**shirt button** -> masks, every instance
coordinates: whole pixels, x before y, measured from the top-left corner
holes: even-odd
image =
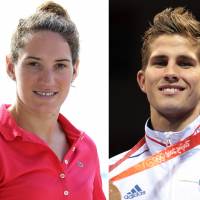
[[[65,178],[65,174],[63,173],[61,173],[60,176],[61,179],[64,179]]]
[[[77,147],[72,147],[72,152],[74,152],[76,148]]]
[[[64,192],[65,197],[66,196],[70,195],[69,194],[69,193],[66,189]]]
[[[81,140],[83,140],[84,136],[83,134],[80,139]]]
[[[70,162],[66,159],[65,158],[64,162],[66,165]]]

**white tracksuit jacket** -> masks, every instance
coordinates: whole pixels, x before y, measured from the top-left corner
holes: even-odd
[[[121,199],[124,200],[130,199],[133,200],[200,200],[200,144],[194,148],[177,157],[152,168],[138,173],[114,182],[113,184],[118,188],[121,194]],[[109,173],[111,178],[128,168],[133,166],[151,155],[164,149],[165,147],[158,143],[156,141],[164,143],[169,143],[174,144],[184,139],[193,133],[196,128],[200,123],[200,116],[190,124],[182,131],[178,132],[160,132],[151,130],[147,125],[147,122],[145,126],[145,131],[146,135],[145,137],[146,143],[141,147],[132,155]],[[124,156],[128,152],[124,152],[110,159],[110,164],[114,163]],[[149,137],[153,138],[155,141],[149,138]]]

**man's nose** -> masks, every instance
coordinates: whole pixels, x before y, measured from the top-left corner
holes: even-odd
[[[176,82],[179,80],[179,76],[177,68],[178,67],[174,64],[175,65],[171,64],[169,65],[165,68],[165,72],[164,79],[169,82],[171,83]]]

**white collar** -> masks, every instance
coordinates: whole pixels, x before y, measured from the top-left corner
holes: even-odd
[[[146,132],[145,138],[147,145],[151,153],[153,154],[165,148],[166,147],[158,143],[162,143],[166,144],[170,142],[170,144],[174,144],[184,139],[193,133],[198,125],[200,124],[200,116],[199,116],[185,128],[181,131],[177,132],[167,131],[169,132],[162,132],[153,130],[147,126],[150,119],[148,119],[145,125],[145,134]],[[153,139],[153,140],[149,139],[149,137]],[[156,140],[157,141],[159,142],[155,142]],[[154,139],[155,141],[153,141]]]

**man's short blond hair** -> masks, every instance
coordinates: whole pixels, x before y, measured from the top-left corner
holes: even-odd
[[[151,44],[158,36],[166,34],[169,35],[177,34],[185,37],[194,42],[194,45],[199,45],[200,43],[200,22],[196,20],[196,19],[191,12],[182,7],[179,7],[174,9],[172,8],[168,8],[164,10],[156,15],[155,16],[153,20],[153,24],[151,24],[149,29],[145,32],[143,39],[143,44],[141,52],[142,56],[142,68],[145,69],[148,63],[151,51],[150,48]]]

